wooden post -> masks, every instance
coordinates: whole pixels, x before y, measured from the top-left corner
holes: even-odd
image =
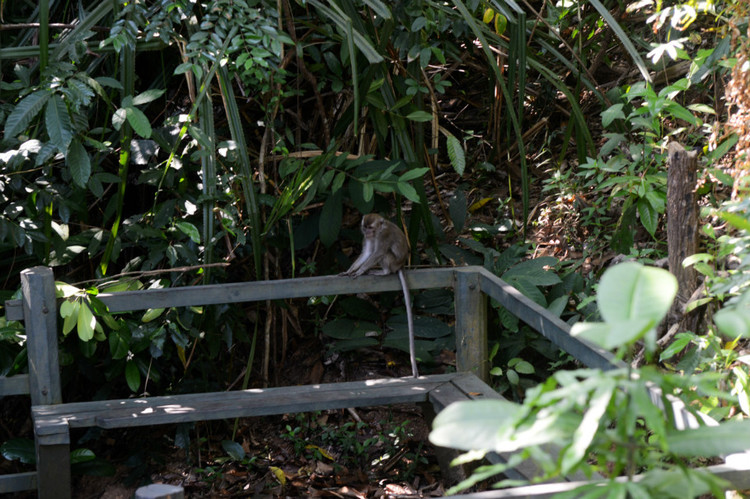
[[[479,274],[472,269],[456,269],[455,273],[456,279],[454,287],[454,292],[456,323],[455,327],[456,337],[456,367],[459,372],[471,372],[485,382],[489,381],[488,349],[487,342],[487,303],[486,296],[482,293],[479,282]]]
[[[669,143],[668,150],[667,216],[668,262],[670,272],[678,279],[678,294],[672,309],[671,317],[678,318],[682,315],[681,311],[697,286],[697,275],[693,267],[683,268],[683,262],[687,257],[696,253],[698,244],[698,210],[695,193],[697,169],[697,151],[688,152],[682,145],[674,141]],[[688,325],[683,322],[680,329],[690,329]]]
[[[30,395],[33,406],[58,404],[62,402],[58,355],[57,324],[57,308],[53,270],[47,267],[35,267],[21,272],[22,296],[27,343]],[[37,463],[37,477],[38,495],[40,499],[69,499],[71,492],[69,437],[67,424],[54,435],[40,435],[35,431],[35,440]]]
[[[35,267],[21,272],[22,297],[24,312],[24,321],[27,337],[30,394],[32,405],[41,405],[58,404],[62,402],[58,358],[57,325],[56,319],[57,313],[54,278],[52,270],[47,267]]]

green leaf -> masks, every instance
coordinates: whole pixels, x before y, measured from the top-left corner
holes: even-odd
[[[79,338],[84,342],[88,342],[93,338],[96,325],[96,319],[87,303],[85,302],[81,304],[77,322],[77,330]]]
[[[418,194],[415,189],[411,184],[402,182],[398,182],[396,185],[396,189],[397,189],[399,193],[414,203],[420,203],[420,199]]]
[[[597,294],[597,300],[602,316],[607,323],[614,323],[631,320],[649,320],[658,323],[666,314],[671,306],[677,291],[677,282],[675,277],[667,271],[659,268],[650,267],[634,262],[626,262],[610,268],[602,275]]]
[[[64,319],[63,326],[63,334],[66,335],[70,333],[77,324],[80,310],[80,302],[77,300],[64,300],[60,306],[60,316]]]
[[[679,333],[671,343],[662,352],[659,357],[659,361],[662,362],[671,358],[675,355],[681,351],[690,344],[693,338],[691,334],[687,333]]]
[[[36,458],[34,439],[14,438],[3,443],[0,447],[0,453],[5,459],[10,461],[14,460],[18,460],[22,463],[27,464],[36,464]]]
[[[729,212],[723,211],[715,212],[718,216],[732,225],[737,228],[743,230],[750,232],[750,221],[746,218],[736,213]]]
[[[127,111],[123,108],[118,108],[113,114],[111,120],[114,128],[118,131],[121,129],[122,125],[127,119]]]
[[[45,123],[50,140],[61,152],[66,153],[73,138],[73,128],[67,108],[63,100],[58,94],[54,94],[49,100],[46,107],[45,118]]]
[[[21,101],[16,106],[6,120],[5,125],[5,138],[14,138],[19,134],[25,131],[36,116],[43,108],[48,99],[51,97],[51,93],[45,90],[39,90],[27,96]]]
[[[547,286],[559,284],[561,280],[554,272],[546,269],[545,267],[551,267],[557,264],[558,260],[553,257],[541,257],[534,259],[528,260],[518,263],[506,271],[502,276],[503,279],[509,282],[521,279],[538,286]]]
[[[499,35],[503,35],[507,28],[508,20],[503,14],[497,13],[495,17],[494,24],[495,32]]]
[[[196,226],[188,222],[181,221],[174,224],[178,229],[189,237],[194,243],[199,244],[200,242],[200,233]]]
[[[365,202],[369,202],[373,200],[374,192],[374,188],[372,184],[368,182],[366,182],[362,184],[362,191],[363,191],[362,195]]]
[[[533,365],[526,361],[522,360],[516,363],[513,367],[518,373],[523,374],[533,374],[535,371]]]
[[[381,330],[376,324],[366,321],[355,321],[346,318],[335,320],[322,325],[321,330],[326,336],[337,339],[353,339],[365,337],[373,333],[380,334]]]
[[[369,6],[377,16],[386,19],[391,19],[392,15],[387,5],[379,0],[363,0],[365,4]]]
[[[142,105],[153,101],[157,99],[162,96],[165,92],[165,90],[159,89],[150,89],[138,95],[133,98],[132,103],[135,106]]]
[[[463,175],[465,168],[465,156],[463,148],[459,140],[454,135],[447,135],[447,150],[452,166],[458,175]]]
[[[419,122],[428,122],[432,120],[432,114],[428,113],[424,111],[414,111],[406,116],[406,118],[412,121]]]
[[[668,429],[666,439],[668,448],[670,452],[679,456],[690,457],[709,457],[744,452],[750,448],[750,420],[746,419],[739,421],[735,420],[721,423],[717,426],[702,426],[698,428],[681,430]]]
[[[140,386],[140,373],[138,368],[134,361],[127,361],[125,369],[125,375],[128,386],[132,392],[137,392]]]
[[[162,314],[165,309],[163,308],[159,308],[155,309],[148,309],[144,314],[141,319],[142,323],[147,323],[157,318]]]
[[[242,460],[246,455],[246,454],[241,444],[230,440],[223,440],[221,443],[223,449],[233,460],[238,461]]]
[[[433,422],[433,429],[429,435],[430,442],[437,446],[467,451],[472,450],[491,450],[507,446],[507,442],[503,441],[503,435],[500,428],[509,423],[524,410],[521,406],[505,400],[474,400],[476,401],[457,402],[448,406],[436,416]],[[470,433],[465,430],[471,428]]]
[[[691,113],[690,111],[674,101],[670,101],[666,107],[668,112],[674,117],[678,119],[681,119],[695,126],[699,126],[702,124],[702,120],[701,120]]]
[[[587,410],[580,424],[574,433],[573,438],[573,443],[567,448],[563,454],[561,462],[562,473],[567,474],[585,458],[588,448],[601,425],[601,421],[605,413],[614,392],[617,386],[613,378],[603,377],[600,382],[601,383],[594,393],[589,401]]]
[[[125,110],[127,119],[135,132],[143,138],[151,138],[152,129],[149,120],[143,112],[134,107],[126,107]]]
[[[602,124],[604,128],[607,128],[611,123],[617,119],[626,119],[623,110],[624,104],[618,103],[611,106],[607,109],[601,113],[602,119]]]
[[[733,338],[740,337],[750,337],[750,309],[748,309],[748,297],[750,297],[750,293],[746,292],[741,297],[739,302],[728,305],[715,313],[713,320],[723,334]]]
[[[90,158],[83,145],[78,138],[74,138],[71,143],[66,155],[66,163],[74,183],[81,188],[85,188],[91,174],[91,165]]]
[[[637,200],[637,207],[641,222],[652,237],[653,237],[658,226],[658,214],[649,201],[646,198],[642,197]]]
[[[657,323],[652,320],[644,319],[635,319],[610,323],[586,322],[580,322],[573,325],[571,329],[571,335],[585,339],[605,349],[609,350],[634,342],[652,329]]]
[[[71,464],[75,464],[94,460],[96,457],[93,451],[89,449],[81,448],[73,450],[70,454]]]
[[[129,349],[128,341],[117,331],[113,331],[108,335],[111,356],[113,360],[123,359],[128,355]]]
[[[418,178],[423,177],[426,172],[430,169],[425,167],[423,168],[414,168],[407,171],[399,177],[399,181],[406,182]]]
[[[416,315],[414,317],[414,329],[416,337],[434,339],[448,336],[452,333],[452,329],[446,323],[435,317]],[[408,337],[408,320],[406,314],[402,314],[391,317],[386,324],[393,331],[390,333],[396,336]]]

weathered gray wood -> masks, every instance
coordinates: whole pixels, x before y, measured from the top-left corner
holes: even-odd
[[[97,297],[107,305],[110,311],[114,312],[142,310],[152,308],[162,308],[246,302],[328,295],[363,293],[370,293],[401,290],[398,278],[395,274],[390,276],[378,276],[364,275],[355,279],[345,276],[328,276],[221,284],[189,287],[156,289],[111,293],[101,293]],[[429,269],[407,270],[405,276],[410,289],[427,289],[453,286],[454,267]],[[6,304],[6,312],[8,319],[20,320],[16,309],[21,303],[17,300],[8,300]]]
[[[58,312],[56,306],[54,276],[51,268],[38,266],[21,272],[21,281],[23,297],[24,320],[27,336],[27,343],[29,374],[29,386],[32,405],[61,403],[61,394],[58,358],[57,325],[56,318]]]
[[[489,371],[487,337],[487,300],[480,287],[479,276],[476,272],[476,267],[467,267],[455,269],[456,280],[454,290],[456,325],[456,358],[457,370],[474,373],[477,377],[484,381],[489,381]]]
[[[38,438],[35,439],[37,452],[38,499],[71,499],[70,455],[70,446],[66,444],[52,445],[43,445],[43,441]]]
[[[426,401],[429,392],[442,384],[448,383],[457,373],[413,378],[384,379],[316,385],[272,388],[130,399],[83,402],[32,407],[37,436],[67,433],[67,427],[87,427],[118,428],[257,416],[262,416],[330,409],[401,403],[414,403]]]
[[[150,485],[138,488],[135,494],[135,499],[184,499],[184,491],[183,487],[167,484],[150,484]]]
[[[0,376],[0,396],[21,395],[30,394],[29,383],[29,376],[26,374],[20,374],[10,377]]]
[[[36,489],[37,487],[37,472],[25,472],[23,473],[19,473],[4,475],[0,475],[0,494],[4,494]]]
[[[480,275],[481,290],[497,301],[513,314],[568,353],[588,367],[606,370],[626,366],[623,362],[617,361],[611,353],[583,340],[570,335],[570,326],[502,280],[485,269],[478,267],[471,268]]]

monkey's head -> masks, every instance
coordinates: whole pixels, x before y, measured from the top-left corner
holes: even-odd
[[[371,213],[366,215],[362,218],[361,225],[361,229],[366,239],[367,238],[373,238],[377,236],[381,231],[385,221],[383,217],[378,214]]]

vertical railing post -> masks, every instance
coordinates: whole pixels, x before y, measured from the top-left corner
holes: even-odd
[[[51,268],[38,266],[21,272],[22,297],[24,312],[24,321],[27,338],[30,395],[33,406],[58,404],[62,402],[58,353],[57,328],[57,312],[54,276]],[[35,440],[37,463],[37,484],[40,499],[56,498],[65,499],[71,495],[69,431],[66,424],[53,434],[40,435],[35,431]]]
[[[38,266],[21,272],[24,314],[24,322],[27,335],[27,346],[30,381],[30,394],[33,405],[57,404],[62,402],[58,358],[57,327],[56,317],[57,315],[54,276],[51,268]]]
[[[456,357],[457,371],[462,372],[471,372],[485,382],[489,382],[489,370],[487,336],[487,303],[486,296],[481,292],[479,274],[468,269],[459,269],[455,270],[455,281],[454,294],[456,323],[455,327],[457,348]]]

